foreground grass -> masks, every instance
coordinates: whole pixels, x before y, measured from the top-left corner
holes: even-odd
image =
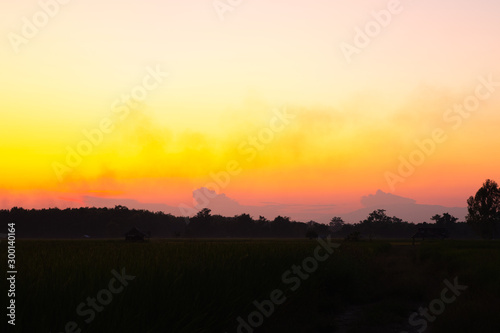
[[[460,241],[429,242],[413,247],[404,242],[384,241],[344,243],[306,279],[302,280],[299,288],[293,292],[281,277],[293,265],[300,265],[305,258],[312,256],[319,242],[306,240],[163,240],[140,244],[129,244],[119,240],[81,241],[18,241],[17,246],[18,273],[16,290],[17,316],[15,332],[65,332],[66,322],[75,321],[83,332],[236,332],[238,316],[245,318],[256,308],[251,302],[267,300],[271,291],[281,288],[287,298],[255,332],[397,332],[419,328],[408,325],[409,314],[440,296],[444,278],[452,281],[455,277],[469,288],[428,326],[427,332],[498,332],[500,327],[500,242]],[[108,286],[113,270],[120,271],[124,268],[127,274],[136,277],[88,324],[76,311],[77,306]],[[6,250],[2,243],[0,254],[6,259]],[[8,290],[4,278],[1,290]]]

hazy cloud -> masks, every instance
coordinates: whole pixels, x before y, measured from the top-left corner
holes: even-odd
[[[381,207],[389,205],[413,204],[417,202],[413,199],[403,197],[384,192],[379,189],[374,195],[370,194],[361,198],[361,204],[365,207],[374,207],[376,206]]]

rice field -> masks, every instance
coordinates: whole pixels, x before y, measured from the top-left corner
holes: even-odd
[[[426,242],[413,247],[405,241],[343,243],[331,253],[320,247],[322,261],[306,258],[315,258],[315,251],[321,244],[315,240],[155,240],[145,243],[127,243],[122,240],[19,240],[17,244],[16,327],[6,327],[8,332],[172,332],[186,333],[207,332],[385,332],[418,331],[424,324],[412,325],[408,321],[411,314],[440,296],[446,279],[452,282],[455,277],[467,288],[432,321],[427,320],[426,332],[498,332],[500,328],[500,242],[462,241]],[[0,243],[2,258],[6,258],[6,247]],[[275,293],[272,309],[268,305],[277,289],[283,294]],[[2,290],[8,290],[6,279],[2,280]]]

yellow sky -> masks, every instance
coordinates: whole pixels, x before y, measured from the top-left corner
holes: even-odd
[[[487,178],[495,178],[500,168],[498,133],[500,97],[499,44],[498,2],[492,1],[375,1],[245,1],[224,12],[217,11],[212,0],[134,2],[130,1],[40,2],[24,0],[1,2],[0,11],[2,42],[0,120],[0,203],[3,208],[24,204],[38,207],[73,205],[87,195],[110,196],[174,205],[191,201],[192,191],[215,181],[212,175],[225,170],[232,160],[242,169],[216,190],[242,203],[254,204],[269,201],[357,205],[361,196],[380,189],[427,203],[463,206],[466,198]],[[441,140],[419,163],[418,142],[428,142],[435,130],[442,130]],[[415,160],[408,175],[401,171],[401,159],[409,160],[412,155]],[[479,105],[466,104],[472,111],[456,111],[454,104],[473,103],[476,98]],[[345,56],[345,44],[358,51]]]

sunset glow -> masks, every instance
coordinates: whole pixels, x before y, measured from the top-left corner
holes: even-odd
[[[280,205],[276,212],[304,220],[313,209],[327,217],[361,208],[360,198],[380,190],[427,204],[461,208],[486,178],[499,179],[500,70],[499,65],[500,2],[496,1],[338,1],[246,1],[221,14],[210,1],[71,1],[67,3],[25,0],[4,2],[0,6],[2,44],[0,148],[0,209],[22,206],[26,208],[73,207],[133,202],[165,205],[165,210],[180,215],[179,204],[198,208],[194,191],[203,187],[214,191],[230,205],[257,206],[265,213],[269,206]],[[358,51],[347,56],[341,46],[349,44]],[[39,12],[47,13],[47,22],[35,21]],[[219,213],[231,214],[238,210],[220,208]],[[57,3],[57,10],[40,3]],[[371,22],[377,23],[380,31],[370,29]]]

